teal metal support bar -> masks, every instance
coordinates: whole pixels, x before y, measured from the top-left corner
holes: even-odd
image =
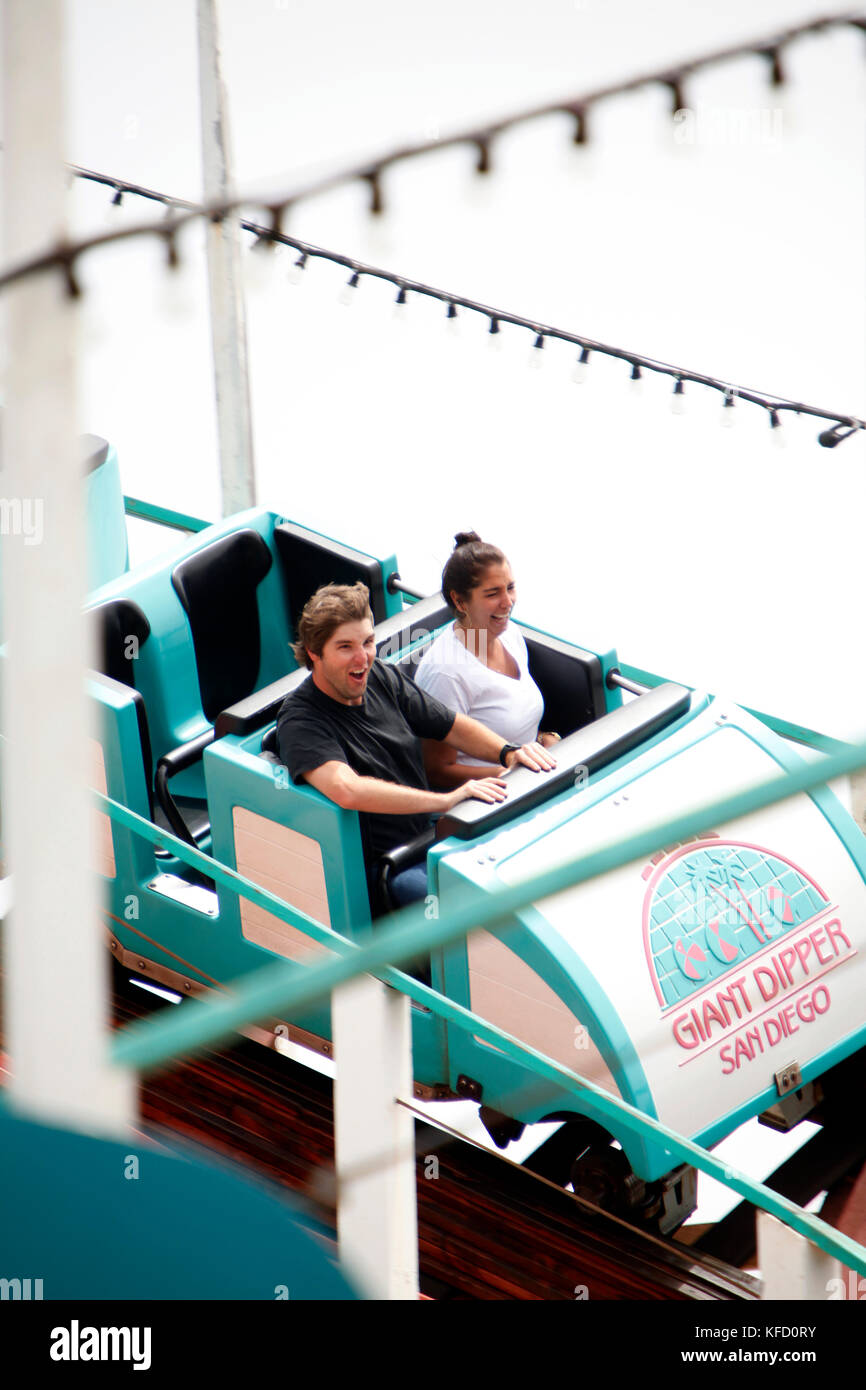
[[[450,1021],[481,1036],[536,1075],[575,1092],[592,1093],[596,1107],[615,1123],[661,1141],[673,1154],[713,1176],[780,1219],[850,1267],[866,1274],[866,1249],[665,1126],[404,975],[388,966],[428,952],[481,926],[490,926],[530,903],[653,852],[659,846],[825,783],[866,763],[866,743],[860,743],[814,764],[681,814],[572,863],[560,865],[525,882],[490,894],[487,902],[456,909],[448,918],[428,923],[419,905],[392,915],[365,946],[357,946],[321,927],[311,933],[343,955],[298,977],[298,968],[275,963],[236,985],[232,997],[202,1004],[192,1001],[170,1018],[128,1028],[113,1047],[116,1064],[145,1069],[229,1034],[253,1019],[290,1013],[324,997],[358,973],[374,973]],[[285,920],[304,917],[216,862],[185,846],[182,857],[217,874],[227,885],[274,911]],[[175,841],[116,803],[96,795],[110,815],[156,842]]]
[[[446,917],[427,921],[420,907],[407,908],[391,916],[352,957],[323,964],[298,981],[297,968],[275,962],[236,984],[232,997],[188,1006],[166,1019],[152,1020],[126,1030],[114,1049],[117,1062],[145,1069],[162,1063],[174,1055],[223,1038],[246,1023],[319,1000],[357,973],[379,973],[383,967],[426,955],[477,928],[500,922],[532,903],[658,851],[660,847],[770,805],[866,765],[866,741],[790,773],[780,774],[749,788],[668,818],[655,826],[513,885],[489,893],[483,903],[475,902],[455,909]],[[207,857],[181,844],[114,802],[95,793],[99,805],[115,819],[142,832],[156,843],[171,843],[181,857],[291,923],[312,921]],[[311,935],[337,949],[341,938],[318,925]]]
[[[709,1151],[583,1078],[455,1003],[425,988],[423,998],[417,991],[417,981],[408,980],[409,988],[402,991],[418,998],[440,1016],[493,1045],[537,1076],[576,1093],[590,1093],[597,1109],[606,1114],[614,1128],[627,1128],[645,1139],[653,1138],[662,1142],[680,1161],[690,1163],[784,1222],[848,1266],[866,1274],[866,1248],[771,1189],[718,1158]]]
[[[317,938],[330,943],[344,957],[299,978],[297,967],[267,966],[248,983],[281,987],[287,1013],[324,995],[333,987],[320,978],[327,971],[338,985],[362,970],[376,974],[401,992],[421,1002],[444,1019],[486,1040],[538,1077],[578,1094],[590,1093],[598,1110],[609,1117],[611,1124],[661,1141],[680,1161],[689,1162],[781,1220],[850,1267],[866,1275],[866,1249],[765,1186],[684,1137],[470,1012],[393,968],[378,968],[376,961],[404,957],[401,941],[413,920],[417,924],[422,908],[409,908],[389,919],[396,925],[380,929],[372,946],[361,947],[311,921]],[[228,869],[220,872],[229,885],[269,908],[276,908],[286,921],[294,914],[285,904]],[[130,1050],[126,1045],[133,1030],[127,1029],[113,1048],[115,1063],[137,1066],[135,1037]],[[211,1015],[220,1005],[186,1001],[185,1014]],[[463,933],[463,918],[473,915],[471,909],[453,915],[461,919],[459,925],[452,920],[448,927],[448,939]],[[141,821],[138,816],[101,797],[111,812],[115,808],[123,812],[122,821]],[[153,1024],[140,1025],[138,1042],[152,1043]],[[209,863],[208,857],[189,849],[190,858]],[[161,838],[147,822],[141,822],[154,840]],[[250,1009],[242,1006],[240,1023],[245,1022]],[[168,1060],[170,1055],[162,1051],[159,1061]],[[236,1029],[227,1026],[224,1031],[230,1034]],[[428,924],[421,918],[422,933]],[[287,979],[281,984],[275,976]]]
[[[746,711],[783,738],[802,743],[826,753],[830,753],[848,746],[844,741],[834,739],[803,726],[797,725],[761,711],[743,706]],[[644,685],[654,688],[669,679],[633,666],[621,663],[619,669],[623,676]],[[695,689],[684,682],[677,681],[689,689]]]
[[[127,515],[188,533],[197,533],[208,528],[212,523],[190,515],[161,507],[130,496],[124,495],[124,509]]]

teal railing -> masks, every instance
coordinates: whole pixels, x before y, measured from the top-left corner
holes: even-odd
[[[126,515],[185,532],[197,533],[208,528],[213,523],[174,510],[165,508],[125,495],[124,500],[124,508]]]
[[[450,1022],[486,1040],[536,1076],[577,1094],[591,1094],[595,1108],[611,1119],[612,1128],[626,1129],[662,1146],[778,1218],[849,1267],[866,1275],[866,1248],[686,1138],[396,969],[399,964],[438,949],[480,927],[491,927],[534,902],[655,852],[658,848],[814,788],[866,765],[866,741],[842,747],[819,763],[772,777],[743,791],[706,802],[584,856],[539,873],[527,881],[491,892],[484,902],[457,907],[438,919],[427,920],[421,904],[394,913],[361,945],[340,936],[232,870],[173,837],[109,798],[95,794],[100,807],[114,820],[158,845],[169,845],[179,858],[331,949],[333,958],[298,975],[298,967],[279,960],[233,984],[230,997],[188,1002],[182,1010],[126,1028],[113,1044],[114,1063],[145,1071],[196,1048],[215,1043],[252,1021],[288,1015],[329,996],[333,990],[361,973],[372,973]]]
[[[833,739],[810,729],[779,718],[762,711],[743,706],[750,714],[783,738],[801,743],[826,753],[831,753],[847,746],[843,741]],[[644,670],[640,668],[622,663],[619,668],[623,676],[638,683],[654,688],[670,679]],[[675,682],[691,690],[695,689],[685,682]]]

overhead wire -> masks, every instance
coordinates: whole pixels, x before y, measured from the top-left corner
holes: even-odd
[[[443,302],[449,322],[455,320],[459,308],[487,318],[491,342],[499,343],[502,323],[532,332],[534,349],[541,350],[550,339],[569,343],[580,350],[574,373],[575,381],[584,380],[591,353],[622,361],[630,367],[630,381],[637,387],[645,371],[674,378],[672,407],[680,413],[685,381],[722,393],[724,423],[732,423],[731,407],[742,400],[765,409],[775,438],[783,411],[833,422],[817,436],[822,447],[833,447],[866,426],[866,419],[749,388],[550,324],[546,324],[301,240],[284,232],[285,217],[296,203],[358,178],[371,185],[371,213],[384,211],[381,175],[392,164],[438,149],[468,143],[477,146],[476,171],[486,173],[491,169],[491,140],[522,122],[563,110],[576,117],[575,140],[584,144],[588,138],[587,113],[598,101],[654,83],[669,87],[673,115],[684,108],[684,80],[702,69],[752,52],[769,60],[771,82],[778,86],[785,78],[781,54],[795,39],[834,27],[850,26],[866,34],[866,14],[841,13],[814,19],[759,40],[751,40],[571,98],[516,112],[489,125],[436,140],[392,150],[387,154],[276,198],[236,198],[200,205],[112,175],[74,165],[68,167],[75,178],[104,185],[111,190],[111,205],[120,206],[126,194],[154,202],[165,208],[165,220],[118,227],[77,241],[63,241],[0,272],[0,291],[29,275],[59,267],[71,297],[83,293],[76,269],[78,259],[86,252],[120,240],[153,234],[165,241],[167,264],[172,268],[179,266],[178,233],[195,218],[219,221],[251,207],[261,208],[269,221],[265,224],[240,215],[240,226],[255,237],[258,247],[281,243],[300,253],[292,274],[297,281],[312,259],[326,260],[350,270],[350,278],[343,292],[357,290],[363,277],[389,282],[397,288],[396,304],[405,307],[409,293]],[[537,366],[542,360],[536,351],[532,356]]]

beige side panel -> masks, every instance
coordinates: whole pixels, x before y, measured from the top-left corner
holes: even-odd
[[[266,890],[325,925],[331,926],[321,848],[317,841],[241,807],[232,809],[237,870]],[[285,958],[304,963],[331,953],[271,913],[240,896],[242,932],[245,938]]]
[[[470,938],[467,946],[470,987],[470,1007],[474,1013],[615,1095],[619,1094],[610,1072],[599,1051],[577,1019],[544,980],[513,952],[489,933],[477,930]]]
[[[102,812],[94,810],[94,867],[98,873],[108,878],[115,878],[116,872],[111,823],[110,817]],[[103,748],[97,739],[89,739],[89,785],[105,796],[107,791]]]

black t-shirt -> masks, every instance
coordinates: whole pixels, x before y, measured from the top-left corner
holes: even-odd
[[[371,667],[364,699],[360,705],[344,705],[321,692],[310,677],[285,699],[277,717],[278,753],[295,781],[329,761],[342,761],[359,774],[407,786],[428,790],[419,738],[443,739],[453,726],[456,713],[422,690],[397,667],[376,660]],[[368,865],[390,849],[415,837],[430,825],[430,814],[407,815],[361,813],[361,826]]]

